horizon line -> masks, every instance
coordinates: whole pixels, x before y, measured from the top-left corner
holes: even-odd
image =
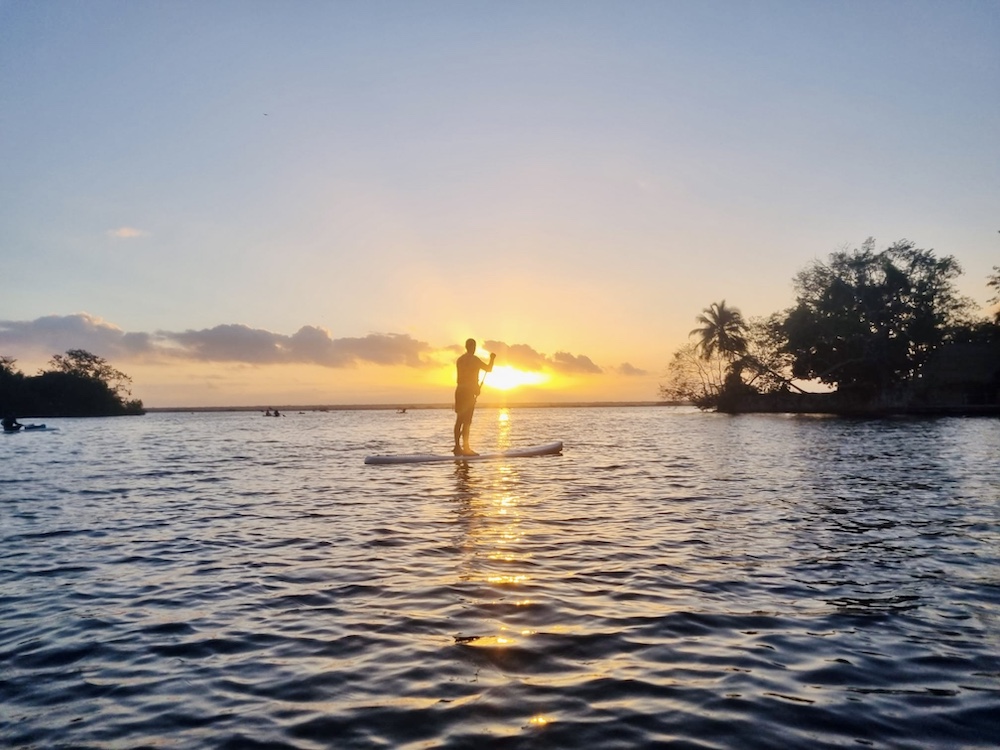
[[[293,412],[316,411],[389,410],[424,410],[453,409],[453,403],[423,403],[401,402],[400,403],[364,404],[327,404],[287,405],[189,406],[145,407],[143,411],[163,413],[186,412],[233,412],[274,410]],[[511,404],[496,402],[486,402],[478,405],[477,408],[560,408],[605,407],[689,406],[688,402],[654,400],[656,401],[591,401],[569,402],[530,402]]]

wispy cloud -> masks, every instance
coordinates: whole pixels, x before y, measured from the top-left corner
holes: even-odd
[[[145,333],[129,333],[101,318],[84,313],[65,316],[44,316],[31,321],[0,321],[0,352],[23,351],[34,353],[59,353],[71,349],[84,349],[112,359],[131,358],[152,352],[154,348],[152,337]]]
[[[649,374],[648,371],[638,368],[627,362],[625,362],[616,368],[616,370],[619,374],[630,377],[635,376],[645,376]]]
[[[85,349],[113,361],[146,358],[259,365],[280,364],[310,364],[333,368],[347,368],[365,364],[427,368],[440,366],[442,352],[451,352],[454,346],[437,347],[406,334],[374,333],[361,337],[334,338],[328,330],[318,326],[304,326],[290,336],[240,324],[227,324],[205,329],[180,331],[130,332],[86,312],[63,316],[46,316],[30,321],[0,320],[0,354],[15,355],[25,352],[50,355],[72,349]],[[502,361],[520,369],[535,371],[547,370],[567,374],[592,374],[603,372],[588,356],[558,352],[550,357],[527,345],[486,341],[487,348],[498,353]]]
[[[150,234],[143,230],[126,226],[108,230],[107,232],[108,236],[118,239],[131,239],[148,236]]]
[[[556,352],[553,356],[553,364],[555,369],[560,372],[566,374],[598,374],[602,372],[602,368],[598,366],[588,357],[584,355],[575,355],[565,352]]]
[[[575,355],[565,352],[557,352],[550,357],[535,350],[530,346],[523,344],[508,345],[502,342],[488,340],[485,344],[486,348],[498,354],[498,358],[514,367],[525,370],[532,371],[550,370],[565,374],[600,374],[603,370],[588,357],[584,355]]]
[[[489,340],[484,342],[486,349],[497,354],[498,358],[504,363],[519,369],[529,371],[541,371],[552,364],[546,356],[527,345],[523,344],[508,345],[498,341]]]
[[[419,367],[432,364],[433,347],[404,334],[371,334],[365,337],[333,339],[326,329],[306,325],[290,336],[236,324],[228,324],[208,329],[177,332],[157,331],[156,336],[170,347],[174,356],[203,361],[243,362],[252,364],[305,363],[331,367],[348,367],[363,363]]]

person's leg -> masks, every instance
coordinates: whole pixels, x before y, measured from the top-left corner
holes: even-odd
[[[470,437],[471,425],[474,411],[470,408],[465,414],[463,419],[462,440],[462,449],[464,453],[471,453],[470,442]]]

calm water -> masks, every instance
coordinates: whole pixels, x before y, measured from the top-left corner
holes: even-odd
[[[1000,740],[1000,419],[858,421],[777,416],[729,417],[668,408],[484,409],[473,427],[478,449],[565,440],[563,456],[463,465],[364,466],[366,454],[438,451],[451,446],[451,416],[447,411],[294,413],[277,420],[253,414],[161,414],[110,420],[49,420],[59,431],[0,438],[0,746],[48,748],[642,748],[996,748]]]

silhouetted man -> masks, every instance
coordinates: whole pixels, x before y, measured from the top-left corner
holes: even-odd
[[[455,404],[456,420],[454,430],[455,445],[454,443],[454,455],[479,455],[470,449],[469,433],[477,398],[481,387],[479,379],[480,371],[491,372],[496,354],[490,354],[489,364],[485,363],[475,355],[476,341],[470,338],[466,342],[466,353],[460,356],[456,361],[457,377],[457,385],[455,393]]]

